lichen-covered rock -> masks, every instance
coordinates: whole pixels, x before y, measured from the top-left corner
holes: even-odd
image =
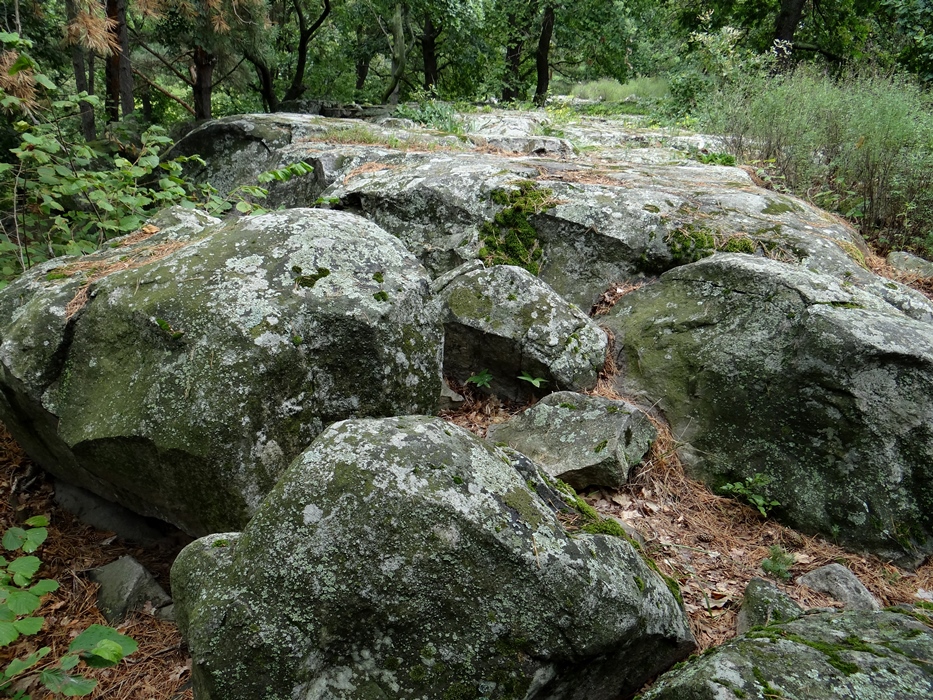
[[[933,263],[923,258],[904,251],[893,251],[886,257],[887,263],[900,272],[915,275],[922,277],[933,277]]]
[[[746,586],[742,603],[736,619],[736,632],[740,635],[746,633],[753,627],[770,625],[776,623],[785,622],[798,618],[804,614],[804,610],[788,596],[782,592],[773,584],[761,578],[753,578]]]
[[[164,230],[141,242],[126,240],[100,254],[77,259],[58,258],[24,275],[0,295],[0,418],[37,462],[52,473],[139,512],[167,520],[194,534],[242,527],[283,470],[329,422],[347,417],[433,411],[439,395],[442,334],[425,271],[395,238],[361,218],[341,212],[289,210],[220,225],[191,214],[172,214],[180,222],[158,221]]]
[[[933,697],[933,629],[905,614],[881,611],[811,614],[787,623],[756,629],[662,675],[650,690],[642,696],[643,700],[736,700],[754,698],[797,698],[809,700],[903,700]]]
[[[880,604],[855,575],[852,571],[838,562],[834,562],[811,571],[798,578],[798,583],[831,596],[836,600],[842,602],[846,610],[861,610],[872,611],[881,609]]]
[[[649,402],[658,401],[676,435],[687,444],[682,452],[692,472],[716,488],[728,482],[751,481],[757,473],[765,476],[764,496],[781,504],[773,513],[803,531],[823,533],[848,546],[915,566],[933,551],[933,429],[933,325],[910,318],[876,296],[830,277],[772,260],[739,254],[723,254],[667,272],[659,281],[623,297],[611,313],[600,320],[615,333],[620,386],[626,394],[643,394]]]
[[[623,537],[565,532],[553,514],[562,497],[525,465],[521,474],[504,452],[439,419],[418,416],[340,422],[330,427],[293,463],[242,534],[213,535],[194,542],[181,553],[171,572],[177,619],[192,653],[195,694],[198,700],[325,698],[336,700],[443,698],[610,700],[634,691],[646,680],[695,648],[684,614],[667,587]]]
[[[467,272],[454,278],[438,292],[445,327],[444,372],[461,382],[487,368],[493,377],[490,388],[494,393],[512,398],[526,398],[539,388],[541,393],[550,389],[585,390],[593,387],[606,360],[607,340],[605,333],[577,308],[560,297],[546,284],[522,268],[504,265]],[[543,379],[541,387],[535,387],[533,382],[519,379],[523,374],[534,380]]]
[[[534,405],[505,423],[491,425],[486,438],[496,444],[504,443],[529,457],[549,475],[565,482],[576,489],[591,485],[618,488],[626,483],[633,468],[641,462],[657,435],[657,431],[644,412],[629,403],[570,392],[556,392],[545,397]]]
[[[322,193],[322,199],[339,201],[339,206],[366,217],[400,238],[435,277],[469,260],[476,259],[481,245],[479,230],[483,223],[491,220],[500,208],[491,200],[492,192],[498,189],[511,187],[510,183],[532,177],[538,173],[532,166],[501,157],[463,153],[415,154],[375,157],[367,168],[338,182]]]

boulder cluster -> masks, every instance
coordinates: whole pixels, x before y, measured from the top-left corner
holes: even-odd
[[[177,147],[207,156],[206,170],[193,173],[228,194],[263,171],[304,161],[314,174],[275,184],[269,195],[277,211],[223,221],[193,209],[164,210],[142,231],[82,258],[58,258],[35,267],[0,293],[0,418],[37,463],[61,480],[201,537],[182,552],[172,571],[174,614],[192,651],[195,700],[280,699],[608,700],[629,696],[697,648],[677,591],[614,520],[604,520],[575,496],[572,486],[625,486],[657,437],[657,420],[667,420],[688,473],[711,486],[754,484],[782,522],[913,568],[933,552],[933,303],[914,290],[869,271],[864,241],[845,223],[796,198],[761,189],[739,168],[702,165],[684,157],[691,140],[588,124],[566,127],[564,139],[542,135],[534,117],[478,115],[469,137],[436,134],[393,119],[377,124],[293,114],[227,118],[202,125]],[[926,697],[933,687],[933,635],[922,610],[880,611],[877,606],[808,614],[751,585],[742,637],[664,676],[644,698],[839,697]],[[437,417],[445,378],[514,401],[534,404],[481,439]]]

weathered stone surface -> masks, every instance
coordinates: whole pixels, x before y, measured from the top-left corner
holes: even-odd
[[[125,556],[111,563],[88,572],[89,578],[100,586],[97,598],[97,607],[112,626],[124,619],[130,612],[141,609],[148,602],[154,610],[160,610],[171,604],[171,599],[157,582],[150,572],[131,556]]]
[[[887,257],[887,262],[898,271],[909,274],[914,274],[923,277],[933,277],[933,263],[921,257],[902,251],[893,251]]]
[[[746,634],[660,677],[653,687],[642,696],[643,700],[738,700],[744,698],[797,698],[811,700],[901,700],[933,697],[933,629],[907,615],[893,612],[846,612],[808,615],[788,623],[769,626]]]
[[[626,483],[633,468],[641,462],[657,435],[657,431],[644,412],[629,403],[570,392],[556,392],[545,397],[533,406],[506,423],[490,426],[486,437],[496,444],[504,443],[526,455],[551,476],[560,479],[576,489],[591,485],[618,488]]]
[[[687,445],[682,452],[693,473],[715,487],[761,474],[770,479],[765,496],[780,503],[774,514],[803,531],[828,534],[848,546],[915,566],[933,550],[933,531],[928,514],[933,511],[933,350],[933,325],[907,317],[882,299],[830,277],[772,260],[739,254],[723,254],[667,272],[658,282],[625,296],[602,321],[615,335],[623,394],[643,394],[649,402],[658,401],[675,432]]]
[[[177,619],[192,653],[195,691],[198,700],[421,698],[613,699],[636,690],[643,681],[695,648],[682,611],[668,589],[624,538],[564,532],[552,511],[562,497],[540,478],[529,461],[513,466],[507,455],[463,430],[431,417],[405,417],[341,422],[330,427],[292,465],[243,532],[205,537],[183,550],[172,570]]]
[[[804,614],[804,610],[788,596],[780,591],[772,583],[760,578],[753,578],[746,587],[742,603],[736,619],[736,631],[738,635],[744,634],[754,627],[786,622],[799,618]]]
[[[367,221],[343,212],[292,210],[215,225],[192,214],[170,214],[155,237],[79,259],[56,259],[29,272],[0,293],[0,418],[35,460],[53,474],[139,512],[167,520],[195,535],[242,526],[288,464],[329,422],[352,416],[434,411],[439,397],[442,336],[425,271],[396,239]],[[66,306],[86,285],[89,299],[80,311],[68,319]]]
[[[856,610],[873,611],[878,610],[882,607],[874,597],[848,568],[838,563],[833,563],[814,570],[799,577],[797,582],[813,589],[827,594],[844,604],[845,610]]]
[[[563,300],[546,284],[522,268],[502,265],[469,272],[454,278],[438,292],[445,330],[444,372],[462,382],[485,368],[494,376],[489,389],[496,394],[513,398],[526,398],[535,392],[534,384],[518,379],[524,373],[534,379],[544,379],[542,394],[549,389],[587,389],[593,387],[606,360],[607,338],[605,333],[577,308]]]

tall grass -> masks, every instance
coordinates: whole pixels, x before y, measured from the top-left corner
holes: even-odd
[[[909,79],[857,70],[835,79],[811,67],[801,67],[792,73],[778,76],[752,75],[709,96],[701,111],[705,127],[725,137],[730,151],[745,162],[757,163],[781,187],[811,199],[814,203],[858,221],[862,233],[882,251],[907,248],[927,257],[933,257],[933,98]]]
[[[666,80],[659,78],[640,77],[630,80],[624,84],[614,79],[604,79],[585,83],[574,86],[570,91],[573,96],[581,99],[596,100],[606,102],[621,102],[629,98],[635,98],[647,100],[660,100],[668,94],[668,84]]]

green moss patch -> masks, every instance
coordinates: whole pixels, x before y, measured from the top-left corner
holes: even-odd
[[[514,189],[496,189],[490,195],[493,202],[504,207],[491,221],[483,224],[480,229],[480,235],[483,246],[478,253],[488,265],[513,265],[521,267],[535,275],[539,273],[543,251],[534,228],[529,221],[529,215],[538,214],[557,205],[552,198],[553,190],[546,188],[541,188],[535,182],[522,180],[516,183]]]
[[[685,225],[668,234],[666,241],[676,264],[688,264],[709,256],[715,252],[715,240],[712,232],[706,229],[689,225]]]

